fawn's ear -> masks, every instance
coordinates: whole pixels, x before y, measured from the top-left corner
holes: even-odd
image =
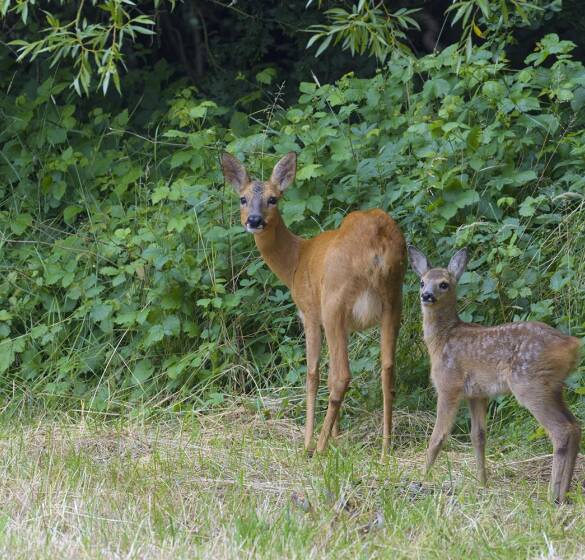
[[[221,165],[225,181],[233,187],[238,195],[242,189],[249,181],[246,169],[240,161],[229,153],[225,152],[221,156]]]
[[[451,259],[448,266],[448,271],[453,274],[458,282],[463,273],[467,264],[468,260],[468,252],[467,248],[463,248],[456,253]]]
[[[273,169],[271,177],[271,182],[275,184],[279,189],[282,192],[293,182],[296,174],[296,152],[289,152],[287,155],[280,159]]]
[[[412,267],[416,274],[420,277],[424,276],[429,269],[430,271],[431,266],[426,256],[412,245],[408,245],[408,254],[410,263]]]

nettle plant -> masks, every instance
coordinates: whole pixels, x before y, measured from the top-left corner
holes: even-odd
[[[460,283],[462,317],[487,324],[518,318],[540,319],[580,337],[585,330],[585,314],[580,304],[583,285],[585,141],[584,124],[585,68],[571,57],[572,44],[551,34],[542,39],[521,70],[510,70],[502,51],[474,48],[469,59],[454,46],[417,60],[395,56],[371,80],[345,76],[335,84],[302,83],[298,102],[284,111],[269,107],[264,117],[239,115],[227,125],[229,111],[177,84],[146,97],[160,100],[147,119],[107,103],[86,112],[72,103],[67,79],[51,79],[33,92],[18,80],[0,101],[0,201],[0,254],[5,272],[0,279],[0,383],[7,395],[15,390],[82,399],[90,406],[103,408],[124,400],[179,401],[207,394],[218,400],[223,391],[303,383],[302,340],[290,297],[261,262],[238,220],[238,201],[225,193],[217,156],[224,148],[250,163],[253,175],[264,179],[280,155],[294,150],[298,155],[298,175],[281,206],[284,221],[305,236],[337,225],[350,209],[380,207],[392,213],[408,239],[439,261],[462,244],[470,247],[471,261]],[[409,371],[424,371],[424,356],[399,347],[397,378],[404,394],[421,384]],[[359,340],[360,357],[353,370],[374,380],[376,336]],[[416,301],[407,284],[403,337],[418,336],[419,319]]]

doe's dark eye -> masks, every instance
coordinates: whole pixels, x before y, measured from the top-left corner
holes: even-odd
[[[420,283],[420,287],[423,288],[424,288],[424,281],[421,280]]]
[[[270,197],[269,197],[267,202],[268,202],[269,205],[276,205],[277,203],[277,198],[273,196],[272,196]]]
[[[240,203],[243,205],[244,205],[248,202],[247,201],[245,197],[241,197],[240,199]]]
[[[449,288],[449,284],[445,282],[441,282],[439,285],[440,289],[445,290]]]

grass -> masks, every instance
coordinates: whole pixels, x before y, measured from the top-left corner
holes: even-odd
[[[396,413],[394,454],[383,462],[379,456],[379,414],[351,420],[352,425],[325,456],[309,458],[302,450],[301,424],[273,414],[254,412],[238,401],[213,414],[169,416],[143,421],[121,417],[107,420],[95,415],[48,417],[25,421],[6,418],[1,419],[0,488],[0,556],[10,558],[466,558],[582,558],[585,554],[585,503],[582,487],[584,464],[580,458],[572,505],[556,507],[545,501],[550,459],[545,442],[513,441],[493,433],[488,447],[491,481],[488,489],[477,488],[472,454],[468,438],[452,439],[428,482],[422,480],[424,445],[433,420],[429,413]]]

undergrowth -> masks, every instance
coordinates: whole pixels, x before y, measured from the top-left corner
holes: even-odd
[[[290,229],[306,237],[338,225],[349,210],[379,206],[393,215],[409,241],[426,250],[435,264],[446,263],[456,247],[469,246],[472,258],[460,282],[461,318],[487,324],[520,319],[539,319],[580,337],[585,331],[583,306],[584,162],[583,103],[585,99],[585,68],[570,56],[573,44],[550,34],[541,40],[520,71],[510,69],[503,53],[477,47],[468,60],[454,46],[416,60],[396,56],[370,80],[347,75],[334,84],[302,83],[297,104],[283,108],[279,89],[264,112],[248,115],[219,106],[180,82],[169,82],[164,69],[146,85],[142,73],[128,75],[128,92],[147,87],[145,95],[103,99],[101,106],[83,105],[68,88],[67,71],[52,71],[37,88],[38,77],[18,70],[9,56],[1,56],[0,144],[0,396],[16,405],[80,408],[117,413],[137,407],[171,406],[177,411],[221,403],[226,396],[278,389],[291,399],[304,382],[304,343],[291,297],[259,258],[252,240],[237,222],[237,198],[222,182],[217,155],[225,148],[245,160],[255,175],[265,178],[279,155],[293,149],[300,154],[295,185],[289,189],[280,209]],[[398,349],[397,390],[404,406],[433,408],[413,274],[406,278],[403,324]],[[378,334],[375,330],[352,338],[352,406],[375,409],[381,405],[378,377]],[[582,411],[584,384],[582,368],[569,380],[570,401]],[[503,408],[514,401],[502,399],[496,405]]]

